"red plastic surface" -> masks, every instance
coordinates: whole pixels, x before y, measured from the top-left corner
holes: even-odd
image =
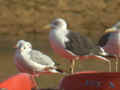
[[[120,73],[118,72],[80,72],[82,73],[77,73],[72,75],[66,76],[62,79],[59,85],[59,89],[62,90],[120,90]]]
[[[0,88],[7,88],[9,90],[31,90],[31,89],[36,87],[36,83],[34,79],[33,77],[32,79],[32,76],[28,74],[24,73],[20,73],[20,74],[15,75],[9,78],[7,79],[9,80],[6,80],[0,83]]]

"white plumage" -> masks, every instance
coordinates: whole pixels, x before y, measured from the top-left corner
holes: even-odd
[[[102,49],[93,44],[93,43],[90,39],[85,36],[81,35],[77,32],[73,32],[67,29],[67,23],[61,18],[57,18],[59,19],[56,19],[50,24],[51,30],[49,34],[49,38],[51,46],[55,52],[59,54],[60,56],[64,57],[69,60],[72,61],[72,66],[71,64],[72,72],[73,73],[74,66],[75,62],[74,61],[79,59],[79,58],[83,60],[84,59],[88,58],[89,55],[89,57],[93,56],[95,57],[103,60],[108,62],[110,61],[105,58],[98,55],[103,55],[104,57],[105,53],[105,51],[104,53]]]
[[[120,22],[116,23],[118,24],[113,25],[113,27],[106,30],[105,33],[100,39],[98,43],[99,46],[103,48],[104,48],[105,51],[116,57],[116,71],[118,71],[118,61],[120,57]]]
[[[54,62],[53,61],[50,57],[44,54],[37,50],[32,50],[32,46],[29,42],[23,41],[21,41],[17,43],[17,48],[15,56],[15,63],[19,71],[24,72],[30,73],[32,74],[36,74],[42,72],[46,72],[59,73],[59,70],[58,72]]]

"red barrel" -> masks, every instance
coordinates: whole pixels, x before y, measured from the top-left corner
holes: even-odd
[[[59,85],[59,89],[62,90],[120,90],[120,73],[118,72],[80,72],[82,73],[78,73],[71,75],[65,76],[61,81]]]
[[[32,76],[28,74],[24,73],[20,73],[20,74],[15,75],[9,78],[7,79],[9,80],[6,80],[0,83],[0,88],[7,88],[7,90],[31,90],[32,88],[36,88],[36,83],[34,79],[33,77],[32,79]]]

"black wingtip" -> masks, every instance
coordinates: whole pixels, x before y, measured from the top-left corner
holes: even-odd
[[[110,58],[115,58],[115,55],[112,55],[110,54],[103,57]]]
[[[60,69],[57,68],[56,71],[61,72],[59,73],[64,73],[64,71]]]

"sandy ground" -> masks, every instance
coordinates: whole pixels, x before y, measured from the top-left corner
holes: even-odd
[[[71,0],[0,0],[0,33],[3,34],[8,34],[19,35],[30,32],[32,33],[32,32],[36,33],[37,32],[48,32],[44,30],[43,31],[43,26],[50,23],[53,19],[60,17],[65,19],[68,22],[69,28],[73,30],[74,31],[78,31],[93,38],[97,36],[100,36],[105,29],[112,26],[114,24],[118,21],[119,21],[120,15],[120,9],[119,11],[120,5],[120,0],[73,0],[75,1]]]

